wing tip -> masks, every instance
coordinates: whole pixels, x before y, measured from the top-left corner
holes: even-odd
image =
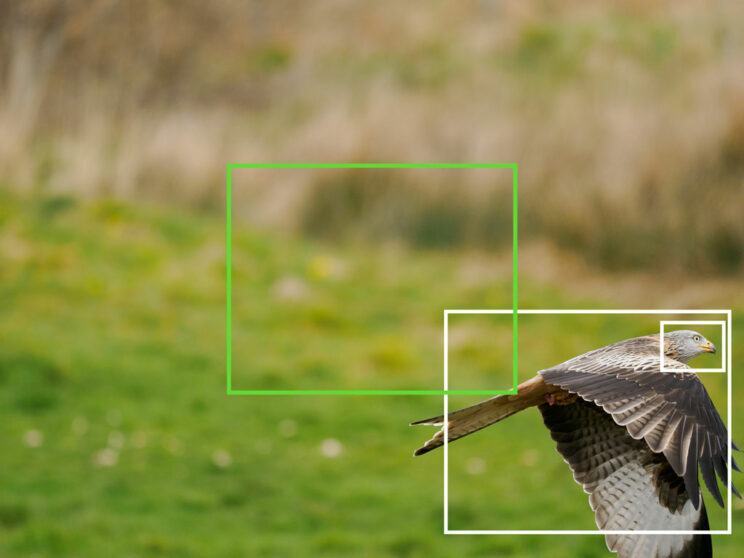
[[[711,490],[711,486],[708,486],[708,489],[711,494],[716,502],[721,508],[725,507],[722,496],[716,485],[716,491]]]

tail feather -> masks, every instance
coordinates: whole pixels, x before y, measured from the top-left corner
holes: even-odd
[[[447,440],[451,442],[484,428],[529,407],[544,403],[544,395],[556,389],[560,389],[545,383],[539,374],[532,379],[518,385],[517,395],[499,395],[484,401],[448,414]],[[421,455],[444,445],[444,415],[434,417],[414,422],[410,425],[430,425],[443,426],[432,438],[414,452],[414,456]]]

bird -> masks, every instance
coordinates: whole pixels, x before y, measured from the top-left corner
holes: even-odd
[[[716,352],[716,346],[698,332],[684,329],[627,339],[582,354],[555,366],[537,372],[536,376],[519,385],[516,394],[500,395],[447,414],[447,442],[457,440],[533,406],[537,406],[559,453],[572,471],[574,480],[589,494],[589,502],[599,529],[608,531],[649,530],[709,531],[709,523],[698,480],[698,468],[709,491],[721,508],[724,504],[715,474],[740,499],[739,493],[728,478],[728,432],[703,384],[687,363],[696,356]],[[607,548],[622,558],[703,558],[712,556],[711,534],[623,534],[605,533]],[[410,424],[443,426],[436,434],[413,454],[418,456],[444,445],[444,416],[436,416]],[[731,468],[742,471],[732,458]],[[732,449],[740,450],[732,440]]]

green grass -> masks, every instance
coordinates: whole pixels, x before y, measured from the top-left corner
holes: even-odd
[[[0,192],[0,544],[0,556],[484,556],[605,555],[602,537],[471,537],[442,535],[442,454],[413,459],[410,453],[432,430],[408,427],[406,423],[441,411],[440,397],[250,397],[225,395],[224,223],[221,219],[61,197],[33,201]],[[465,256],[309,242],[248,229],[236,222],[234,242],[234,379],[236,388],[441,388],[443,307],[510,307],[510,277],[464,281]],[[555,451],[536,413],[527,413],[451,447],[451,520],[454,528],[592,528],[593,522],[586,498]],[[576,319],[562,338],[550,320],[523,321],[520,339],[535,348],[520,354],[523,374],[635,330],[637,322]],[[567,299],[558,286],[548,290],[525,278],[520,289],[524,306],[603,306],[603,301]],[[490,366],[482,346],[492,329],[475,325],[460,354],[474,370]],[[716,537],[717,557],[735,556],[744,541],[739,530],[733,537]],[[341,454],[329,458],[320,450],[327,439],[338,440]],[[711,393],[720,401],[722,388],[711,378]],[[744,508],[734,509],[735,528],[742,523]],[[734,362],[741,362],[744,352],[735,346]],[[453,405],[473,400],[453,397]],[[735,400],[744,394],[737,382]]]

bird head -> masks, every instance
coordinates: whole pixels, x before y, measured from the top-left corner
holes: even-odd
[[[666,355],[679,361],[686,363],[693,358],[704,353],[716,353],[716,349],[715,345],[698,332],[690,330],[678,330],[664,333],[665,351]]]

